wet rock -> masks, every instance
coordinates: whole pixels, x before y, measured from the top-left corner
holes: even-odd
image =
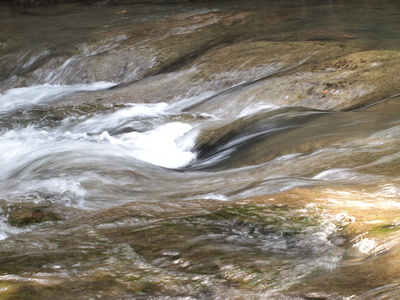
[[[206,13],[199,15],[180,15],[166,21],[146,22],[140,23],[126,29],[102,31],[87,38],[88,42],[76,45],[73,53],[66,55],[62,52],[63,48],[57,48],[51,53],[43,51],[33,55],[41,57],[41,65],[30,66],[31,59],[22,53],[16,55],[15,63],[22,67],[11,66],[8,73],[9,80],[2,83],[4,89],[10,85],[14,86],[48,82],[67,84],[86,83],[97,81],[110,81],[126,84],[148,76],[175,70],[187,65],[194,59],[209,50],[217,46],[258,36],[262,33],[266,34],[278,21],[288,13],[262,10],[258,12],[240,11]],[[7,61],[14,61],[11,57],[7,57]],[[260,26],[259,21],[265,25]],[[24,63],[25,59],[30,64]],[[18,75],[18,79],[12,76]]]
[[[362,188],[353,186],[348,188],[338,187],[318,187],[310,189],[296,189],[272,196],[251,198],[241,201],[246,204],[255,203],[284,204],[291,206],[302,205],[308,206],[313,205],[323,209],[325,216],[331,216],[333,221],[340,227],[335,236],[330,237],[333,243],[340,235],[342,240],[338,243],[347,250],[339,267],[330,272],[325,273],[321,272],[306,277],[304,282],[288,290],[300,292],[302,295],[317,294],[330,295],[333,299],[358,295],[363,299],[375,299],[373,295],[377,296],[379,289],[384,294],[393,295],[398,293],[398,288],[389,289],[390,285],[398,282],[398,271],[399,250],[398,239],[400,232],[397,222],[399,211],[390,194],[386,195],[382,192],[378,201],[376,197],[377,191],[375,186]]]
[[[347,251],[340,267],[328,273],[310,277],[304,283],[297,287],[310,292],[331,293],[349,296],[397,282],[398,278],[398,261],[399,257],[398,246],[398,238],[400,231],[397,222],[399,211],[390,194],[386,196],[382,192],[379,201],[376,197],[376,187],[363,188],[357,187],[339,188],[331,188],[318,187],[310,189],[297,189],[271,197],[262,197],[245,200],[245,203],[263,202],[272,203],[287,203],[291,205],[303,203],[312,203],[322,208],[326,214],[334,217],[334,221],[342,228],[338,233],[344,238],[342,245]]]
[[[15,293],[18,289],[18,284],[13,283],[9,282],[3,282],[1,283],[0,284],[0,292],[1,296],[7,299],[7,296],[8,297],[12,298],[10,297],[16,294]]]
[[[258,109],[256,114],[241,117],[231,122],[227,121],[221,121],[211,122],[201,127],[193,149],[198,155],[198,161],[193,163],[190,167],[203,168],[202,162],[212,161],[213,157],[220,157],[212,164],[204,164],[204,168],[213,169],[238,168],[245,166],[266,163],[270,164],[269,170],[274,170],[275,174],[283,174],[284,164],[279,164],[279,168],[274,168],[274,160],[282,158],[286,155],[294,155],[298,158],[291,160],[291,166],[287,166],[286,172],[299,171],[296,176],[314,176],[320,172],[334,168],[356,168],[357,171],[368,174],[379,174],[397,177],[396,166],[389,163],[396,159],[397,140],[393,138],[399,135],[397,128],[391,128],[391,122],[397,121],[398,102],[395,98],[389,102],[385,101],[363,111],[351,112],[323,112],[297,107],[281,107]],[[387,106],[393,113],[381,114]],[[356,136],[352,133],[356,130],[360,134]],[[319,160],[314,160],[316,155],[320,156]]]
[[[22,238],[5,240],[0,247],[2,268],[6,272],[27,278],[25,284],[14,284],[11,278],[4,277],[3,285],[10,288],[9,294],[16,297],[30,293],[34,295],[69,299],[72,289],[74,295],[117,295],[125,297],[142,296],[146,298],[159,295],[171,297],[209,295],[212,299],[220,295],[265,296],[271,299],[325,297],[329,299],[342,299],[356,294],[368,297],[369,290],[392,283],[398,278],[398,252],[394,251],[399,232],[395,221],[399,212],[390,205],[390,197],[381,200],[379,210],[375,205],[374,189],[318,187],[310,189],[297,189],[274,195],[249,198],[234,202],[224,202],[204,200],[161,202],[158,207],[145,202],[133,203],[107,210],[77,215],[74,219],[59,224],[54,232],[44,226]],[[40,237],[42,250],[34,255],[30,254],[38,246],[27,243],[35,236]],[[373,238],[377,246],[367,251],[366,247],[362,248],[360,241]],[[355,259],[365,261],[361,264],[354,264],[354,248],[362,250]],[[35,274],[44,270],[46,277],[34,281]],[[13,260],[7,260],[9,243],[13,248]],[[366,204],[360,209],[359,200]],[[388,289],[388,293],[395,293],[394,289]],[[62,248],[62,252],[53,250]],[[376,220],[383,221],[377,225]],[[343,262],[338,264],[342,256]]]
[[[344,42],[349,35],[343,34],[321,40],[316,32],[298,32],[298,39],[285,42],[267,42],[274,39],[270,32],[278,23],[282,31],[282,20],[291,16],[289,11],[255,11],[214,12],[197,15],[179,15],[168,20],[138,24],[133,28],[116,31],[112,30],[94,34],[87,43],[66,49],[65,45],[57,46],[50,53],[38,51],[34,60],[18,54],[15,61],[21,61],[21,66],[3,66],[10,78],[2,83],[4,88],[15,86],[47,82],[69,84],[99,81],[111,81],[126,84],[145,78],[150,79],[107,92],[78,95],[68,101],[102,101],[115,103],[138,102],[150,103],[163,101],[170,102],[180,98],[195,97],[208,92],[212,103],[203,99],[196,104],[196,98],[188,107],[196,111],[215,114],[219,117],[234,116],[247,106],[263,104],[293,105],[326,110],[347,110],[367,105],[396,93],[396,65],[399,58],[398,52],[384,51],[359,52],[362,47],[352,42]],[[234,93],[214,97],[234,87]],[[291,72],[282,72],[291,68],[296,68]],[[325,40],[341,41],[333,43]],[[6,61],[14,61],[9,56]]]
[[[48,206],[31,207],[21,206],[8,206],[2,208],[8,215],[8,222],[13,226],[21,227],[34,224],[43,223],[49,221],[58,221],[63,219],[59,213],[53,210]]]
[[[187,68],[171,73],[155,76],[121,88],[100,93],[78,94],[67,101],[74,102],[88,102],[121,103],[132,102],[141,103],[172,102],[181,99],[188,99],[178,107],[196,113],[208,113],[220,118],[234,118],[252,107],[277,105],[288,106],[298,106],[321,110],[350,110],[370,105],[400,92],[396,84],[397,78],[396,66],[400,58],[399,53],[394,51],[373,51],[357,52],[357,47],[345,47],[335,44],[316,42],[300,42],[282,43],[249,41],[234,44],[209,51],[196,60]],[[355,53],[345,54],[354,50]]]
[[[266,105],[299,106],[321,110],[350,110],[363,107],[399,93],[400,89],[396,86],[397,78],[396,67],[400,58],[399,52],[393,51],[368,51],[352,53],[332,60],[321,61],[316,65],[307,65],[294,70],[290,73],[284,73],[259,81],[247,86],[240,90],[213,98],[211,103],[205,103],[194,108],[193,111],[200,111],[208,113],[213,113],[222,118],[232,117],[236,116],[247,107]]]
[[[303,247],[297,240],[309,232],[318,230],[318,219],[311,214],[282,206],[265,204],[259,205],[246,204],[242,205],[231,204],[206,214],[199,214],[162,221],[142,229],[132,231],[129,227],[105,228],[101,231],[108,237],[119,243],[129,235],[129,245],[139,254],[144,256],[156,266],[169,269],[192,276],[194,274],[211,276],[212,280],[218,279],[230,285],[237,285],[243,288],[259,291],[265,290],[271,287],[283,285],[277,283],[280,279],[292,281],[289,285],[295,282],[295,278],[290,275],[290,279],[283,277],[289,274],[285,271],[278,271],[296,268],[289,259],[297,254],[304,253],[303,263],[308,265],[308,253],[313,246],[310,240],[310,245]],[[280,253],[280,259],[273,261],[267,256]]]
[[[85,93],[77,94],[61,100],[60,105],[67,101],[71,103],[90,102],[113,103],[125,103],[129,102],[140,103],[172,102],[182,99],[188,99],[179,109],[189,109],[203,103],[206,103],[195,111],[203,110],[212,114],[219,115],[220,110],[229,112],[235,109],[229,105],[224,108],[212,105],[216,96],[230,90],[237,91],[242,87],[304,64],[313,64],[327,58],[338,57],[344,54],[361,49],[357,44],[350,44],[346,47],[342,47],[336,43],[326,42],[278,42],[245,40],[222,45],[209,50],[195,58],[188,66],[181,66],[179,70],[146,78],[134,83],[114,89],[89,94]],[[243,98],[238,108],[245,107],[252,102]],[[172,47],[176,41],[167,39],[168,44]]]

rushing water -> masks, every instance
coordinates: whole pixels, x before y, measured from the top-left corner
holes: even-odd
[[[309,40],[341,42],[350,38],[367,50],[398,50],[400,4],[394,1],[287,1],[214,2],[198,4],[66,5],[30,8],[0,8],[0,252],[0,297],[15,299],[70,299],[71,295],[83,299],[323,299],[395,299],[399,296],[398,279],[357,284],[342,291],[340,283],[330,290],[314,292],[312,282],[317,276],[329,276],[356,266],[363,271],[362,260],[369,255],[383,253],[396,244],[390,239],[378,241],[353,233],[343,237],[341,231],[351,218],[346,214],[376,206],[378,199],[382,209],[398,210],[400,187],[398,172],[400,131],[398,96],[359,110],[342,112],[315,110],[302,107],[277,105],[268,99],[255,103],[244,97],[265,80],[300,66],[312,57],[311,53],[288,67],[279,61],[247,70],[226,70],[204,85],[200,79],[191,87],[172,83],[175,78],[192,78],[199,66],[185,68],[194,58],[188,54],[171,66],[157,68],[163,38],[179,36],[206,26],[195,18],[217,13],[267,12],[275,19],[261,21],[236,37],[231,32],[226,44],[254,40],[290,41]],[[216,128],[223,129],[207,144],[199,147],[198,140],[208,130],[211,136]],[[214,47],[223,47],[213,39],[211,44],[197,53],[200,57]],[[132,40],[133,46],[118,53],[125,43]],[[388,229],[398,228],[398,220],[393,218]],[[378,214],[369,224],[379,223],[383,216]],[[340,208],[327,208],[340,202]]]

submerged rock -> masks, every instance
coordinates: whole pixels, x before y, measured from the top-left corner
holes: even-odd
[[[29,291],[32,295],[69,299],[72,289],[75,296],[96,295],[126,297],[202,297],[266,297],[270,299],[323,297],[337,299],[354,296],[366,299],[380,286],[388,286],[387,292],[393,294],[397,289],[388,287],[398,279],[398,239],[400,232],[397,221],[398,207],[393,205],[392,196],[381,194],[380,209],[375,208],[375,187],[351,187],[318,187],[307,189],[296,189],[273,195],[249,198],[234,202],[223,202],[210,200],[174,201],[152,205],[147,202],[132,203],[108,210],[82,214],[56,225],[56,230],[51,230],[54,225],[44,225],[30,233],[3,241],[0,248],[2,269],[13,277],[2,276],[2,286],[8,287],[7,296],[17,297]],[[34,238],[40,238],[42,250],[31,254],[37,246],[28,242]],[[14,260],[6,260],[10,250],[8,245],[19,246],[12,254]],[[15,281],[15,275],[25,279],[23,285]],[[42,274],[40,280],[35,277],[38,273]]]
[[[374,299],[378,295],[390,296],[399,294],[399,286],[391,286],[399,281],[399,246],[398,239],[400,235],[400,228],[398,224],[399,207],[394,196],[382,190],[378,192],[377,186],[367,187],[356,187],[352,186],[347,188],[339,187],[318,187],[310,189],[297,189],[273,196],[245,200],[244,203],[277,203],[291,205],[302,203],[308,205],[317,206],[323,209],[325,215],[330,216],[340,229],[332,238],[333,242],[340,244],[346,251],[343,255],[343,259],[338,268],[326,273],[319,273],[306,277],[302,284],[288,290],[300,292],[301,295],[324,294],[330,297],[355,297],[355,299]]]

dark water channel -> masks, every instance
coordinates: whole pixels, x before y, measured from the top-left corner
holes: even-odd
[[[400,127],[400,107],[397,87],[379,94],[381,81],[371,99],[348,109],[328,109],[289,101],[302,81],[310,93],[325,81],[316,100],[329,102],[334,89],[340,92],[348,87],[356,91],[348,97],[360,98],[374,89],[373,84],[349,77],[357,66],[370,61],[362,55],[355,67],[341,57],[356,53],[397,58],[400,47],[400,3],[396,1],[293,1],[215,1],[208,3],[97,5],[68,4],[55,6],[0,8],[0,299],[399,299],[400,293],[398,238],[400,203],[399,163]],[[344,72],[334,84],[328,76],[338,70]],[[395,81],[398,69],[394,61],[389,66]],[[332,70],[328,62],[335,59],[342,63]],[[309,77],[319,68],[323,68],[322,77]],[[371,69],[381,63],[371,62]]]

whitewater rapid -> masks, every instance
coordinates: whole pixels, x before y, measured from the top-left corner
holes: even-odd
[[[149,104],[137,104],[131,103],[115,109],[110,105],[109,110],[81,116],[71,116],[51,124],[42,125],[39,120],[33,120],[27,124],[15,122],[0,131],[0,190],[3,198],[14,203],[29,201],[40,203],[46,198],[64,205],[85,208],[92,206],[88,198],[100,198],[97,191],[93,196],[93,191],[124,185],[123,180],[118,181],[106,172],[118,172],[118,168],[132,170],[143,164],[142,169],[148,164],[163,168],[180,168],[191,162],[195,157],[195,153],[191,152],[196,137],[195,133],[187,134],[193,129],[191,124],[168,119],[171,114],[171,106],[165,103]],[[43,85],[11,89],[0,95],[0,116],[5,119],[18,113],[23,115],[36,109],[48,109],[52,103],[75,92],[104,90],[116,84],[106,82],[98,82],[93,84],[67,85]],[[0,237],[5,238],[10,227],[5,224]]]

